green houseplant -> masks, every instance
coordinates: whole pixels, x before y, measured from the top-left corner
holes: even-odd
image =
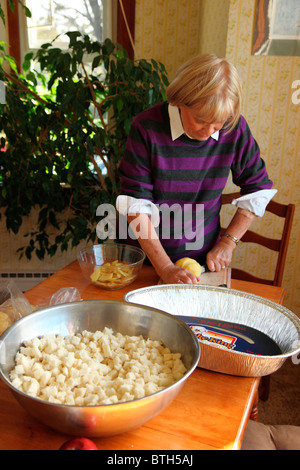
[[[58,249],[67,250],[69,246],[77,246],[82,240],[95,241],[96,209],[102,203],[114,204],[119,188],[117,173],[118,164],[123,153],[131,122],[135,115],[152,105],[165,99],[165,87],[168,83],[165,67],[160,63],[153,60],[130,60],[125,50],[106,39],[103,43],[93,42],[89,37],[78,32],[68,32],[69,46],[67,51],[56,48],[50,43],[43,45],[37,52],[26,54],[22,73],[18,73],[13,59],[5,54],[4,43],[0,44],[0,78],[5,84],[6,94],[5,103],[0,104],[0,208],[3,208],[7,228],[17,234],[24,218],[35,208],[39,210],[38,227],[28,234],[28,244],[20,250],[29,260],[34,252],[42,260],[46,254],[53,256]],[[11,66],[7,72],[7,63]]]

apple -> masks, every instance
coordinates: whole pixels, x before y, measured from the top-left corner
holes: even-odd
[[[59,450],[98,450],[98,449],[94,442],[89,439],[82,437],[77,437],[79,438],[74,438],[67,441],[61,446]]]

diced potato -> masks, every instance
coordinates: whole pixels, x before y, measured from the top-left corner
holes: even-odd
[[[158,340],[146,339],[142,336],[130,336],[116,333],[110,328],[105,327],[102,331],[91,332],[85,331],[74,336],[48,335],[26,341],[17,353],[15,359],[15,366],[9,375],[14,386],[29,394],[50,402],[72,405],[76,404],[80,406],[117,403],[140,398],[155,392],[174,382],[184,375],[186,370],[178,353],[173,353]],[[69,351],[69,345],[74,346],[74,351]]]

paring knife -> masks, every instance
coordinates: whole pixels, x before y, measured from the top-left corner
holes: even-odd
[[[213,272],[209,270],[209,269],[206,263],[203,265],[201,265],[201,274],[206,273],[212,273],[213,275]],[[227,284],[222,284],[217,287],[227,287]]]

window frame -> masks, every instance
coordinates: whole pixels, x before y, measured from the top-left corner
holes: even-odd
[[[15,59],[19,72],[21,70],[24,53],[26,53],[26,46],[27,40],[26,29],[22,25],[22,18],[25,22],[25,16],[23,11],[17,1],[15,0],[15,9],[13,13],[8,6],[8,0],[6,0],[7,16],[7,29],[9,49],[9,54]],[[130,58],[134,60],[134,52],[128,32],[127,27],[119,0],[110,0],[110,7],[112,10],[112,16],[116,16],[115,27],[116,31],[114,31],[114,21],[112,27],[112,39],[123,47],[127,51]],[[135,4],[136,0],[127,0],[123,2],[123,6],[131,36],[134,42],[135,10]]]

